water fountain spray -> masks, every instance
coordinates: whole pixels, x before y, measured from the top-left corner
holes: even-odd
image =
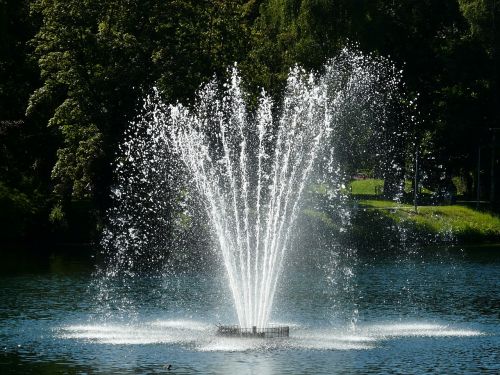
[[[146,100],[152,104],[146,121],[135,122],[132,127],[147,127],[141,131],[133,130],[133,134],[146,134],[146,142],[134,143],[133,136],[123,148],[126,160],[140,153],[134,151],[136,146],[166,150],[172,159],[180,161],[183,171],[189,175],[190,188],[203,203],[223,261],[240,328],[225,326],[219,331],[227,333],[238,332],[263,333],[268,329],[274,299],[281,275],[295,232],[302,199],[312,176],[320,165],[325,173],[336,157],[336,146],[343,133],[357,129],[360,139],[366,136],[359,124],[383,123],[387,115],[385,108],[391,92],[396,90],[401,78],[387,61],[346,49],[337,57],[329,61],[318,74],[306,72],[298,67],[291,69],[282,100],[277,106],[265,92],[261,94],[256,111],[249,112],[245,103],[240,76],[235,65],[229,72],[229,79],[222,86],[215,80],[200,89],[195,106],[165,105],[157,93]]]

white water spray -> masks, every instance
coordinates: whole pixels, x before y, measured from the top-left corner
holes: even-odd
[[[262,93],[256,111],[249,113],[245,104],[240,77],[235,66],[231,71],[230,78],[222,89],[215,80],[200,89],[195,107],[189,108],[180,104],[167,106],[162,103],[158,95],[148,98],[150,111],[146,117],[151,120],[136,122],[133,126],[147,126],[146,132],[134,130],[130,133],[152,134],[149,142],[167,149],[174,159],[181,161],[189,176],[189,180],[203,202],[221,253],[239,321],[241,327],[266,327],[269,321],[273,303],[282,270],[296,230],[296,220],[300,211],[301,199],[318,164],[325,170],[332,170],[329,164],[335,155],[336,138],[347,129],[356,129],[353,124],[384,123],[386,93],[394,91],[399,82],[399,76],[388,73],[393,67],[384,60],[366,56],[346,49],[336,58],[325,64],[322,74],[310,74],[297,67],[291,70],[281,104],[276,107],[268,95]],[[135,148],[148,147],[147,137],[138,143],[132,137],[123,148],[126,156],[140,154]]]

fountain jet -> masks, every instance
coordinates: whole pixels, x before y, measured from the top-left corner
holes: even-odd
[[[347,48],[339,56],[327,62],[320,73],[308,73],[298,67],[291,69],[282,100],[277,106],[264,91],[260,97],[257,108],[250,112],[245,102],[241,79],[235,65],[229,72],[230,78],[222,86],[214,80],[200,89],[195,106],[189,107],[179,104],[165,106],[157,94],[146,99],[147,121],[136,121],[131,127],[147,127],[143,129],[132,129],[129,134],[142,134],[143,139],[138,143],[132,136],[123,146],[125,159],[135,163],[141,153],[147,155],[154,161],[157,153],[135,148],[151,146],[151,150],[167,149],[171,159],[180,161],[191,186],[203,203],[221,254],[241,329],[255,327],[260,330],[268,327],[274,299],[284,265],[296,231],[296,223],[303,197],[315,172],[330,173],[330,184],[339,142],[345,133],[356,133],[359,140],[371,136],[360,130],[359,124],[383,123],[387,118],[386,104],[399,85],[400,77],[386,60],[365,55]],[[148,172],[146,182],[154,172],[164,170],[145,161],[144,166]],[[341,145],[342,152],[351,152]],[[132,181],[143,181],[138,176]]]

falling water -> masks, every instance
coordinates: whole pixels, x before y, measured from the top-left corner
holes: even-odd
[[[216,232],[241,326],[246,327],[255,326],[264,327],[267,323],[285,253],[288,247],[301,196],[324,139],[328,137],[331,116],[325,86],[305,80],[298,69],[293,71],[288,81],[287,94],[277,128],[273,129],[271,100],[263,93],[255,120],[250,122],[242,96],[240,79],[235,69],[221,97],[213,84],[201,91],[199,109],[193,113],[180,106],[173,107],[171,111],[172,125],[172,146],[184,162],[194,180],[197,190],[203,195],[211,222]]]
[[[400,82],[399,76],[385,60],[368,56],[346,49],[336,58],[329,61],[323,68],[321,74],[308,73],[297,67],[290,71],[282,101],[277,106],[264,91],[260,96],[257,108],[250,112],[245,103],[241,80],[236,66],[231,69],[228,81],[221,85],[215,80],[200,89],[196,105],[189,107],[181,105],[164,105],[157,92],[146,100],[144,118],[148,120],[131,124],[130,136],[123,145],[123,159],[134,165],[141,164],[136,173],[145,174],[143,180],[151,185],[151,172],[161,170],[166,157],[154,156],[168,154],[172,160],[178,160],[188,175],[192,191],[196,191],[207,213],[225,268],[240,326],[245,327],[266,327],[270,319],[273,302],[283,268],[296,231],[296,219],[300,212],[301,202],[313,175],[328,175],[331,185],[340,153],[349,153],[342,140],[346,133],[354,134],[360,144],[364,138],[376,138],[373,123],[382,124],[387,118],[387,105]],[[122,176],[120,191],[133,191],[128,178]],[[123,249],[118,251],[117,259],[126,259]],[[141,154],[146,155],[144,164],[137,160]],[[130,241],[130,228],[122,231]],[[167,174],[163,171],[160,179],[164,182]],[[173,184],[173,178],[168,176],[168,183]]]

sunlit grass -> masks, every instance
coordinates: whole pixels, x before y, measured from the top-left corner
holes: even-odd
[[[384,181],[383,179],[366,178],[366,179],[353,180],[349,185],[350,189],[350,193],[353,195],[380,195],[383,193]],[[412,180],[406,180],[404,186],[404,191],[407,193],[411,193],[413,190]],[[424,187],[420,188],[420,194],[432,194],[432,191]]]
[[[384,215],[393,219],[398,222],[413,224],[418,228],[427,231],[438,233],[447,231],[460,238],[473,237],[496,238],[500,238],[500,218],[489,213],[482,212],[463,206],[458,205],[448,206],[419,206],[416,213],[412,205],[401,204],[390,201],[370,200],[362,200],[359,205],[366,208],[377,209]]]
[[[380,195],[383,191],[384,180],[380,179],[361,179],[359,180],[353,180],[350,185],[351,194],[356,195]]]

